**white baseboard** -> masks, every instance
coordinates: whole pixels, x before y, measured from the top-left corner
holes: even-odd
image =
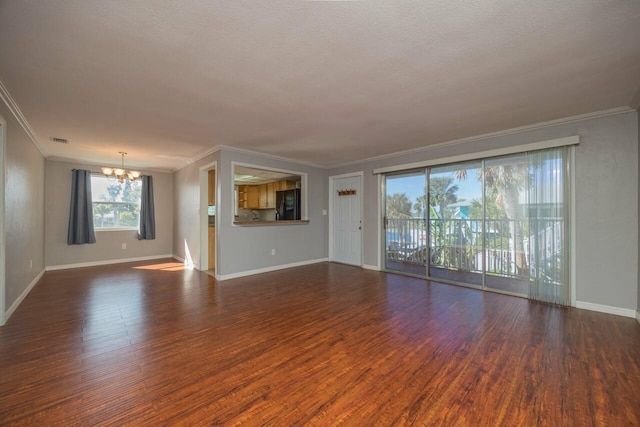
[[[4,322],[6,322],[18,307],[28,294],[38,282],[45,272],[44,268],[32,281],[28,286],[22,293],[13,303],[6,312],[4,316]]]
[[[364,269],[376,271],[381,271],[381,270],[378,266],[374,265],[371,265],[363,264],[362,267]]]
[[[216,274],[216,279],[220,281],[243,277],[258,274],[279,270],[318,263],[327,262],[329,258],[320,258],[322,259],[317,259],[293,263],[269,267],[268,267],[236,273],[220,275]]]
[[[118,259],[99,261],[81,263],[49,266],[44,269],[47,271],[51,271],[77,268],[97,266],[113,264],[133,262],[150,260],[166,258],[175,258],[175,256],[171,254],[165,254],[163,255],[159,255],[140,257],[131,258],[123,259]]]
[[[180,262],[184,263],[185,261],[185,259],[174,254],[174,255],[170,256],[174,259]]]
[[[637,311],[636,314],[636,319],[639,324],[640,324],[640,311]]]
[[[636,317],[636,311],[632,309],[628,309],[612,306],[598,304],[580,301],[576,301],[576,308],[584,309],[594,311],[610,314],[633,318]]]

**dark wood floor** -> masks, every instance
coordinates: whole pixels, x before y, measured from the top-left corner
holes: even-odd
[[[334,264],[319,264],[217,283],[209,274],[185,270],[168,260],[166,265],[127,264],[46,273],[0,332],[0,425],[277,425],[490,425],[600,425],[605,426],[640,425],[640,326],[634,319],[528,302],[524,299]]]

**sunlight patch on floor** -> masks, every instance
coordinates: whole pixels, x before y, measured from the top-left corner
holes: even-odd
[[[183,263],[173,262],[167,262],[169,263],[164,263],[134,267],[134,269],[149,270],[175,271],[181,271],[187,269]]]

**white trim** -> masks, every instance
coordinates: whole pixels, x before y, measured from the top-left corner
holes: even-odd
[[[47,271],[52,271],[68,269],[88,267],[106,265],[124,263],[142,261],[166,258],[177,258],[171,254],[163,254],[165,255],[160,255],[137,257],[133,258],[96,261],[80,263],[49,266],[44,269]]]
[[[134,232],[137,234],[139,228],[137,227],[126,227],[128,228],[122,227],[116,227],[112,228],[96,228],[94,229],[96,233],[101,232]]]
[[[636,317],[636,311],[632,309],[628,309],[619,307],[605,305],[586,302],[580,301],[576,301],[576,308],[616,315],[633,318]]]
[[[636,311],[636,319],[639,324],[640,324],[640,311]]]
[[[5,323],[26,297],[28,294],[38,282],[45,272],[44,268],[32,281],[22,293],[14,302],[5,313],[4,317]]]
[[[296,267],[307,265],[320,263],[324,262],[328,262],[328,258],[321,258],[317,259],[304,261],[292,263],[257,269],[236,273],[220,275],[216,274],[216,279],[220,281],[228,280],[232,279],[264,273],[274,271]]]
[[[200,193],[199,214],[200,222],[199,226],[200,238],[200,260],[199,265],[202,266],[202,270],[206,270],[210,269],[209,262],[209,249],[208,240],[209,230],[208,207],[208,185],[209,187],[208,175],[211,170],[216,171],[214,185],[217,189],[218,176],[217,169],[217,161],[213,161],[199,167],[199,181]],[[216,199],[217,199],[220,191],[215,191]],[[213,251],[217,256],[216,246]],[[218,215],[216,215],[216,222],[218,218]],[[217,240],[216,236],[213,240]],[[217,245],[215,241],[213,245]],[[215,261],[217,266],[217,258]],[[216,200],[216,207],[218,204]]]
[[[6,120],[0,115],[0,326],[4,325],[7,319],[5,312],[6,303],[5,298],[5,277],[6,273],[5,262],[6,247],[5,242],[5,217],[6,213],[5,208],[5,173],[6,165],[5,156],[6,134]]]
[[[384,176],[378,173],[377,188],[377,216],[377,236],[376,245],[377,261],[378,265],[377,267],[378,271],[382,271],[384,264],[384,258],[386,254],[383,254],[386,242],[382,240],[384,239],[386,240],[386,232],[383,238],[383,222],[384,214],[382,205],[384,197],[383,194],[383,180]],[[386,192],[386,186],[385,189]]]
[[[329,168],[338,168],[388,159],[407,155],[424,153],[436,149],[459,145],[470,144],[480,141],[492,138],[496,138],[533,131],[550,127],[560,125],[605,117],[632,112],[634,109],[627,107],[620,107],[611,109],[563,118],[515,128],[484,134],[442,142],[416,148],[358,160],[334,165]]]
[[[424,168],[432,166],[463,162],[468,161],[520,153],[531,151],[560,147],[579,144],[580,136],[573,136],[538,142],[495,149],[442,158],[428,160],[406,164],[378,168],[373,170],[373,174],[379,174],[414,169]]]
[[[364,225],[363,217],[364,213],[364,171],[354,172],[331,176],[329,178],[329,193],[328,197],[329,201],[328,212],[328,229],[329,233],[328,240],[329,247],[328,256],[329,254],[328,260],[331,262],[335,261],[334,256],[333,226],[334,221],[333,216],[333,196],[335,189],[335,180],[339,179],[357,177],[360,181],[360,195],[358,196],[360,201],[360,224],[361,228],[360,239],[360,264],[356,266],[362,266],[364,261],[364,235],[363,231]]]
[[[0,97],[8,109],[12,114],[23,129],[29,138],[44,157],[48,157],[43,146],[38,141],[38,139],[33,129],[23,114],[15,101],[12,97],[2,80],[0,78]]]
[[[184,263],[185,261],[185,259],[179,256],[174,254],[175,255],[171,255],[171,259],[172,258],[180,262]]]
[[[98,162],[77,158],[53,156],[46,157],[46,160],[61,163],[67,163],[79,165],[83,167],[91,166],[103,167],[109,165],[104,162]],[[156,168],[152,166],[138,167],[134,164],[128,165],[127,168],[137,170],[142,174],[157,173],[173,174],[175,170],[167,168]],[[102,175],[101,170],[97,169],[91,171],[91,174]],[[120,168],[121,164],[110,163],[114,167]]]
[[[219,147],[225,150],[234,152],[242,154],[246,154],[268,159],[290,163],[299,165],[323,169],[327,169],[330,167],[323,165],[319,164],[305,161],[298,160],[276,155],[245,149],[229,146],[223,145]]]
[[[187,164],[184,166],[178,169],[174,170],[174,172],[175,172],[200,160],[221,150],[223,146],[217,146],[210,149],[209,149],[193,158],[187,160]]]
[[[571,306],[576,306],[577,284],[577,253],[577,241],[576,230],[577,226],[576,213],[576,178],[575,147],[570,147],[569,152],[569,160],[570,186],[570,233],[569,246],[570,254],[569,264],[570,294],[570,302]]]
[[[381,269],[377,266],[373,265],[363,264],[362,267],[363,269],[375,271],[381,271]]]

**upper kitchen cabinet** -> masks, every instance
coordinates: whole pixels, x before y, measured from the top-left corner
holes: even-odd
[[[259,208],[264,209],[275,209],[275,183],[271,183],[263,184],[258,186],[259,194]]]
[[[208,205],[211,206],[215,206],[216,202],[215,201],[215,170],[210,170],[208,173]]]
[[[298,183],[297,185],[296,181],[292,180],[284,180],[274,183],[275,187],[275,191],[282,191],[291,190],[297,188]]]

